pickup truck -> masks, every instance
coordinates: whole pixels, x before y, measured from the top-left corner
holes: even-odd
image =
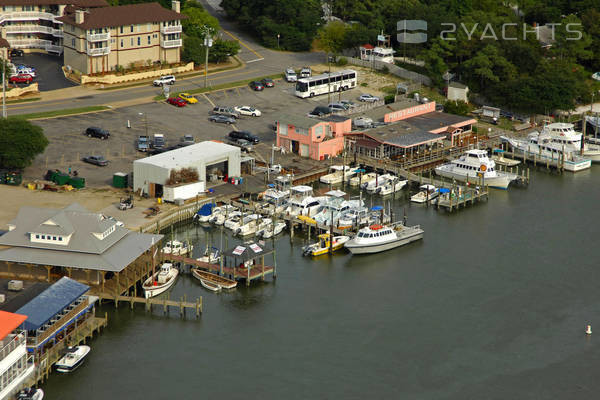
[[[150,148],[150,140],[148,136],[142,135],[144,136],[139,136],[137,143],[137,150],[143,152],[147,152]]]

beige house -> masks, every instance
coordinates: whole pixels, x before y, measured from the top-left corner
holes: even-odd
[[[87,10],[77,10],[57,19],[64,23],[63,31],[64,65],[85,74],[105,72],[114,70],[119,66],[127,68],[133,65],[142,66],[154,63],[180,63],[181,36],[182,28],[180,21],[187,17],[179,13],[179,1],[173,1],[172,10],[165,9],[157,3],[143,3],[112,7],[95,8]]]

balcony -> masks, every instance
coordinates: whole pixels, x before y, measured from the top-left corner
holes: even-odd
[[[2,346],[0,350],[0,361],[7,357],[13,351],[20,346],[25,345],[25,333],[20,333],[15,335],[11,338],[7,337],[2,341],[0,341],[0,346]]]
[[[7,33],[46,33],[50,34],[53,32],[53,28],[39,25],[9,25],[5,27]]]
[[[172,48],[181,47],[182,45],[182,41],[181,39],[169,40],[162,40],[161,38],[160,45],[161,47],[166,48]]]
[[[44,49],[46,45],[52,45],[52,42],[50,40],[38,39],[14,39],[8,38],[9,44],[14,48],[37,48]]]
[[[62,54],[63,50],[63,46],[48,44],[44,46],[44,47],[47,52],[57,53],[58,55]]]
[[[107,33],[91,34],[87,34],[87,41],[90,42],[108,41],[110,38],[110,34],[108,31]]]
[[[180,25],[176,25],[174,26],[161,26],[160,31],[163,34],[168,34],[181,33],[182,31],[182,26]]]
[[[15,12],[3,13],[0,16],[0,23],[7,21],[33,21],[41,19],[52,21],[57,23],[61,22],[54,19],[60,16],[51,13],[34,11],[29,12]]]
[[[88,56],[93,56],[91,57],[107,55],[110,53],[110,47],[102,47],[98,48],[88,48],[87,51]]]
[[[52,29],[52,30],[51,34],[56,37],[63,37],[63,30],[61,29]]]

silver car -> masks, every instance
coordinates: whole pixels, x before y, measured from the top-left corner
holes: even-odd
[[[380,100],[380,98],[376,96],[374,96],[370,94],[362,94],[358,99],[359,101],[366,102],[375,102]]]

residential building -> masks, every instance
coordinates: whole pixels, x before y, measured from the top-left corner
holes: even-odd
[[[27,49],[37,49],[46,51],[50,53],[61,54],[63,36],[62,23],[59,19],[65,12],[66,6],[73,6],[83,9],[90,9],[96,7],[104,7],[109,4],[104,0],[0,0],[0,25],[6,33],[6,39],[12,48]]]
[[[84,74],[100,73],[115,70],[119,67],[144,66],[159,63],[177,63],[181,61],[180,52],[182,41],[181,35],[182,31],[181,20],[187,17],[179,13],[179,1],[172,1],[172,10],[163,8],[159,3],[142,3],[111,7],[96,8],[85,10],[78,9],[58,19],[64,26],[64,64]]]
[[[26,347],[27,333],[20,328],[27,318],[27,316],[4,311],[0,311],[0,400],[12,398],[23,386],[26,380],[30,377],[34,370],[33,357],[28,355]]]

